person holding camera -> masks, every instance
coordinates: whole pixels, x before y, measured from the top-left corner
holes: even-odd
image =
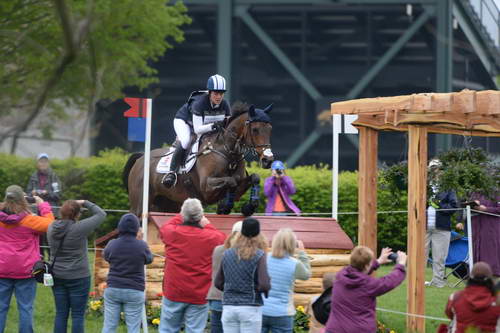
[[[493,276],[500,277],[500,215],[500,192],[499,190],[493,198],[488,198],[479,194],[473,196],[475,205],[470,208],[482,212],[472,217],[472,238],[474,261],[475,262],[483,261],[489,264],[492,270]],[[497,216],[482,213],[496,214]]]
[[[199,199],[193,198],[187,198],[181,208],[181,212],[167,221],[160,229],[160,237],[165,245],[165,264],[163,282],[163,293],[159,332],[164,333],[179,333],[183,324],[186,332],[197,333],[205,332],[208,315],[208,303],[206,298],[211,284],[212,268],[212,253],[217,246],[223,244],[226,236],[223,232],[216,229],[204,215],[203,207]]]
[[[36,170],[31,176],[27,185],[26,192],[31,200],[33,196],[38,196],[48,202],[52,207],[52,211],[57,218],[59,214],[59,209],[54,207],[60,205],[61,189],[61,184],[59,178],[50,167],[49,156],[45,153],[41,153],[37,155]],[[50,256],[50,251],[46,233],[43,233],[40,237],[40,253],[43,258],[45,251],[49,258]]]
[[[37,156],[36,171],[31,176],[27,186],[26,193],[31,196],[37,195],[46,201],[50,203],[51,206],[58,206],[61,198],[61,183],[58,177],[50,167],[49,156],[45,153],[41,153]]]
[[[293,301],[293,294],[295,279],[308,280],[311,276],[311,268],[309,258],[306,253],[304,245],[302,241],[298,240],[294,232],[289,228],[282,228],[274,236],[272,242],[272,254],[267,256],[267,263],[268,273],[271,280],[271,288],[269,292],[269,296],[264,300],[262,326],[262,333],[275,332],[293,332],[293,324],[296,311]]]
[[[127,213],[121,217],[118,226],[119,238],[109,241],[104,250],[104,259],[111,264],[107,278],[107,287],[104,292],[104,325],[101,333],[112,333],[116,332],[120,321],[120,314],[123,310],[128,333],[140,333],[141,317],[142,312],[145,302],[145,277],[144,266],[153,262],[153,256],[146,242],[142,240],[138,218],[133,213]]]
[[[90,287],[90,272],[87,252],[88,236],[105,221],[106,214],[100,207],[86,200],[66,200],[60,210],[61,219],[53,223],[48,230],[48,239],[51,250],[51,262],[54,262],[54,255],[58,255],[53,267],[53,278],[54,284],[52,288],[56,307],[56,313],[53,333],[67,333],[67,323],[70,311],[72,318],[72,333],[79,333],[84,332],[84,318]],[[82,207],[87,209],[93,215],[88,218],[79,221]]]
[[[266,215],[287,215],[291,213],[298,215],[301,213],[300,209],[294,204],[290,197],[292,195],[296,192],[295,186],[291,178],[285,174],[285,167],[282,161],[276,160],[271,164],[272,175],[265,180],[264,189],[264,193],[268,200],[265,211]]]
[[[39,235],[46,232],[50,225],[54,220],[50,205],[39,197],[34,196],[40,216],[33,215],[21,186],[11,185],[6,190],[4,202],[0,203],[0,332],[4,332],[6,325],[7,317],[12,295],[15,292],[19,316],[19,333],[33,333],[33,305],[36,293],[36,282],[31,273],[34,264],[40,259],[39,248]]]
[[[402,283],[406,276],[405,268],[407,256],[404,252],[398,251],[396,256],[390,248],[383,248],[378,259],[374,261],[374,254],[372,250],[365,246],[358,246],[353,249],[350,258],[350,265],[344,268],[336,274],[336,278],[333,288],[330,314],[326,326],[326,333],[376,332],[377,328],[376,317],[376,297],[380,296],[392,290]],[[376,278],[370,275],[382,264],[390,263],[391,259],[396,262],[392,272],[387,275],[380,278]]]

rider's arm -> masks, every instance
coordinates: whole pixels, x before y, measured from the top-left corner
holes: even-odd
[[[200,135],[211,131],[213,128],[212,129],[212,124],[209,124],[203,125],[203,117],[198,115],[193,114],[192,119],[193,117],[193,126],[194,132],[198,135]]]

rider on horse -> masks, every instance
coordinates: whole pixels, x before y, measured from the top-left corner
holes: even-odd
[[[226,80],[220,75],[217,74],[209,77],[207,84],[207,91],[196,91],[191,94],[187,101],[177,112],[174,119],[174,129],[180,144],[175,149],[170,166],[170,170],[163,178],[162,183],[167,187],[171,187],[175,185],[177,180],[177,173],[180,167],[184,162],[191,139],[191,130],[199,136],[210,131],[218,131],[224,127],[224,120],[231,115],[231,110],[228,102],[223,99],[226,88]]]

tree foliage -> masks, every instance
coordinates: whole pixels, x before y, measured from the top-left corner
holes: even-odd
[[[151,67],[151,62],[162,56],[174,43],[183,41],[181,26],[191,22],[181,1],[169,6],[164,0],[135,1],[131,0],[1,0],[0,5],[0,77],[2,84],[0,118],[5,128],[0,135],[0,144],[7,136],[20,134],[38,117],[45,106],[51,111],[37,123],[39,127],[50,127],[51,119],[64,117],[67,105],[87,110],[87,117],[95,113],[95,103],[102,98],[116,99],[122,95],[122,89],[127,86],[136,86],[142,89],[157,81],[155,69]]]
[[[443,190],[455,190],[459,199],[466,201],[470,199],[475,192],[491,198],[500,188],[500,164],[494,162],[482,148],[466,148],[454,149],[440,154],[435,158],[439,159],[442,165],[439,169],[433,169],[429,170],[428,179],[436,179],[436,185]],[[408,167],[407,160],[399,163],[384,167],[380,173],[381,186],[393,193],[397,199],[401,193],[407,193],[408,181]],[[440,172],[435,176],[433,172]]]
[[[62,181],[63,199],[88,199],[107,209],[129,209],[128,200],[126,191],[122,183],[122,170],[130,154],[118,149],[100,152],[97,156],[86,158],[75,157],[63,160],[51,160],[51,165]],[[332,208],[332,172],[325,166],[316,167],[312,166],[299,166],[285,171],[293,180],[297,191],[292,198],[306,216],[310,214],[326,217],[330,216]],[[341,227],[353,241],[357,243],[358,227],[358,174],[354,172],[341,172],[339,176],[339,216],[338,221]],[[380,213],[378,217],[378,244],[379,248],[388,246],[394,249],[406,249],[407,219],[407,214],[403,212],[390,214]],[[0,194],[4,193],[6,187],[12,184],[18,184],[24,187],[35,168],[35,160],[0,153]],[[399,210],[406,210],[406,195],[402,194],[399,200],[399,206],[394,206],[394,195],[379,185],[378,192],[377,207],[378,211]],[[109,212],[107,219],[97,232],[98,237],[103,235],[116,227],[122,213],[114,212]],[[270,176],[270,170],[258,167],[256,163],[251,163],[247,168],[248,173],[257,173],[261,178],[261,186],[266,178]],[[235,203],[234,213],[240,212],[242,204],[248,200],[249,190],[240,201]],[[266,201],[263,191],[260,191],[260,203],[257,214],[263,214]],[[205,212],[215,212],[216,206],[205,207]]]
[[[499,179],[498,173],[499,167],[483,149],[479,148],[461,148],[442,153],[438,157],[442,164],[442,173],[439,177],[439,186],[445,190],[452,189],[456,191],[458,197],[464,200],[469,200],[474,193],[479,193],[488,197],[492,197],[499,188]]]

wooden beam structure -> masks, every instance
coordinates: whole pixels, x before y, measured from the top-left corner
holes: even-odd
[[[333,114],[358,114],[360,119],[352,124],[379,130],[386,130],[407,131],[410,124],[427,125],[429,132],[468,135],[500,136],[500,91],[487,90],[481,91],[464,90],[456,93],[426,93],[389,97],[370,98],[333,103],[331,109]]]
[[[409,125],[408,167],[408,226],[407,230],[408,234],[407,249],[408,254],[407,275],[408,286],[407,293],[407,312],[412,314],[425,315],[425,244],[426,222],[427,157],[428,143],[427,128],[416,125]],[[409,332],[425,332],[425,319],[420,317],[407,316],[407,328]]]
[[[378,144],[378,131],[365,127],[361,127],[359,131],[359,161],[358,184],[358,205],[359,209],[358,220],[358,235],[359,245],[363,245],[372,249],[375,254],[377,253],[377,166]]]
[[[376,163],[378,139],[377,132],[381,130],[398,131],[409,131],[408,164],[408,241],[407,246],[408,258],[407,269],[408,273],[407,312],[418,315],[425,315],[425,245],[428,133],[454,134],[472,136],[489,136],[500,137],[500,91],[478,91],[465,90],[454,93],[425,93],[402,96],[371,98],[331,103],[331,114],[358,114],[358,120],[352,124],[359,128],[360,136],[359,163],[359,233],[359,244],[365,245],[375,250],[377,246],[376,199],[377,167]],[[421,317],[407,316],[407,332],[425,332],[425,319]]]

